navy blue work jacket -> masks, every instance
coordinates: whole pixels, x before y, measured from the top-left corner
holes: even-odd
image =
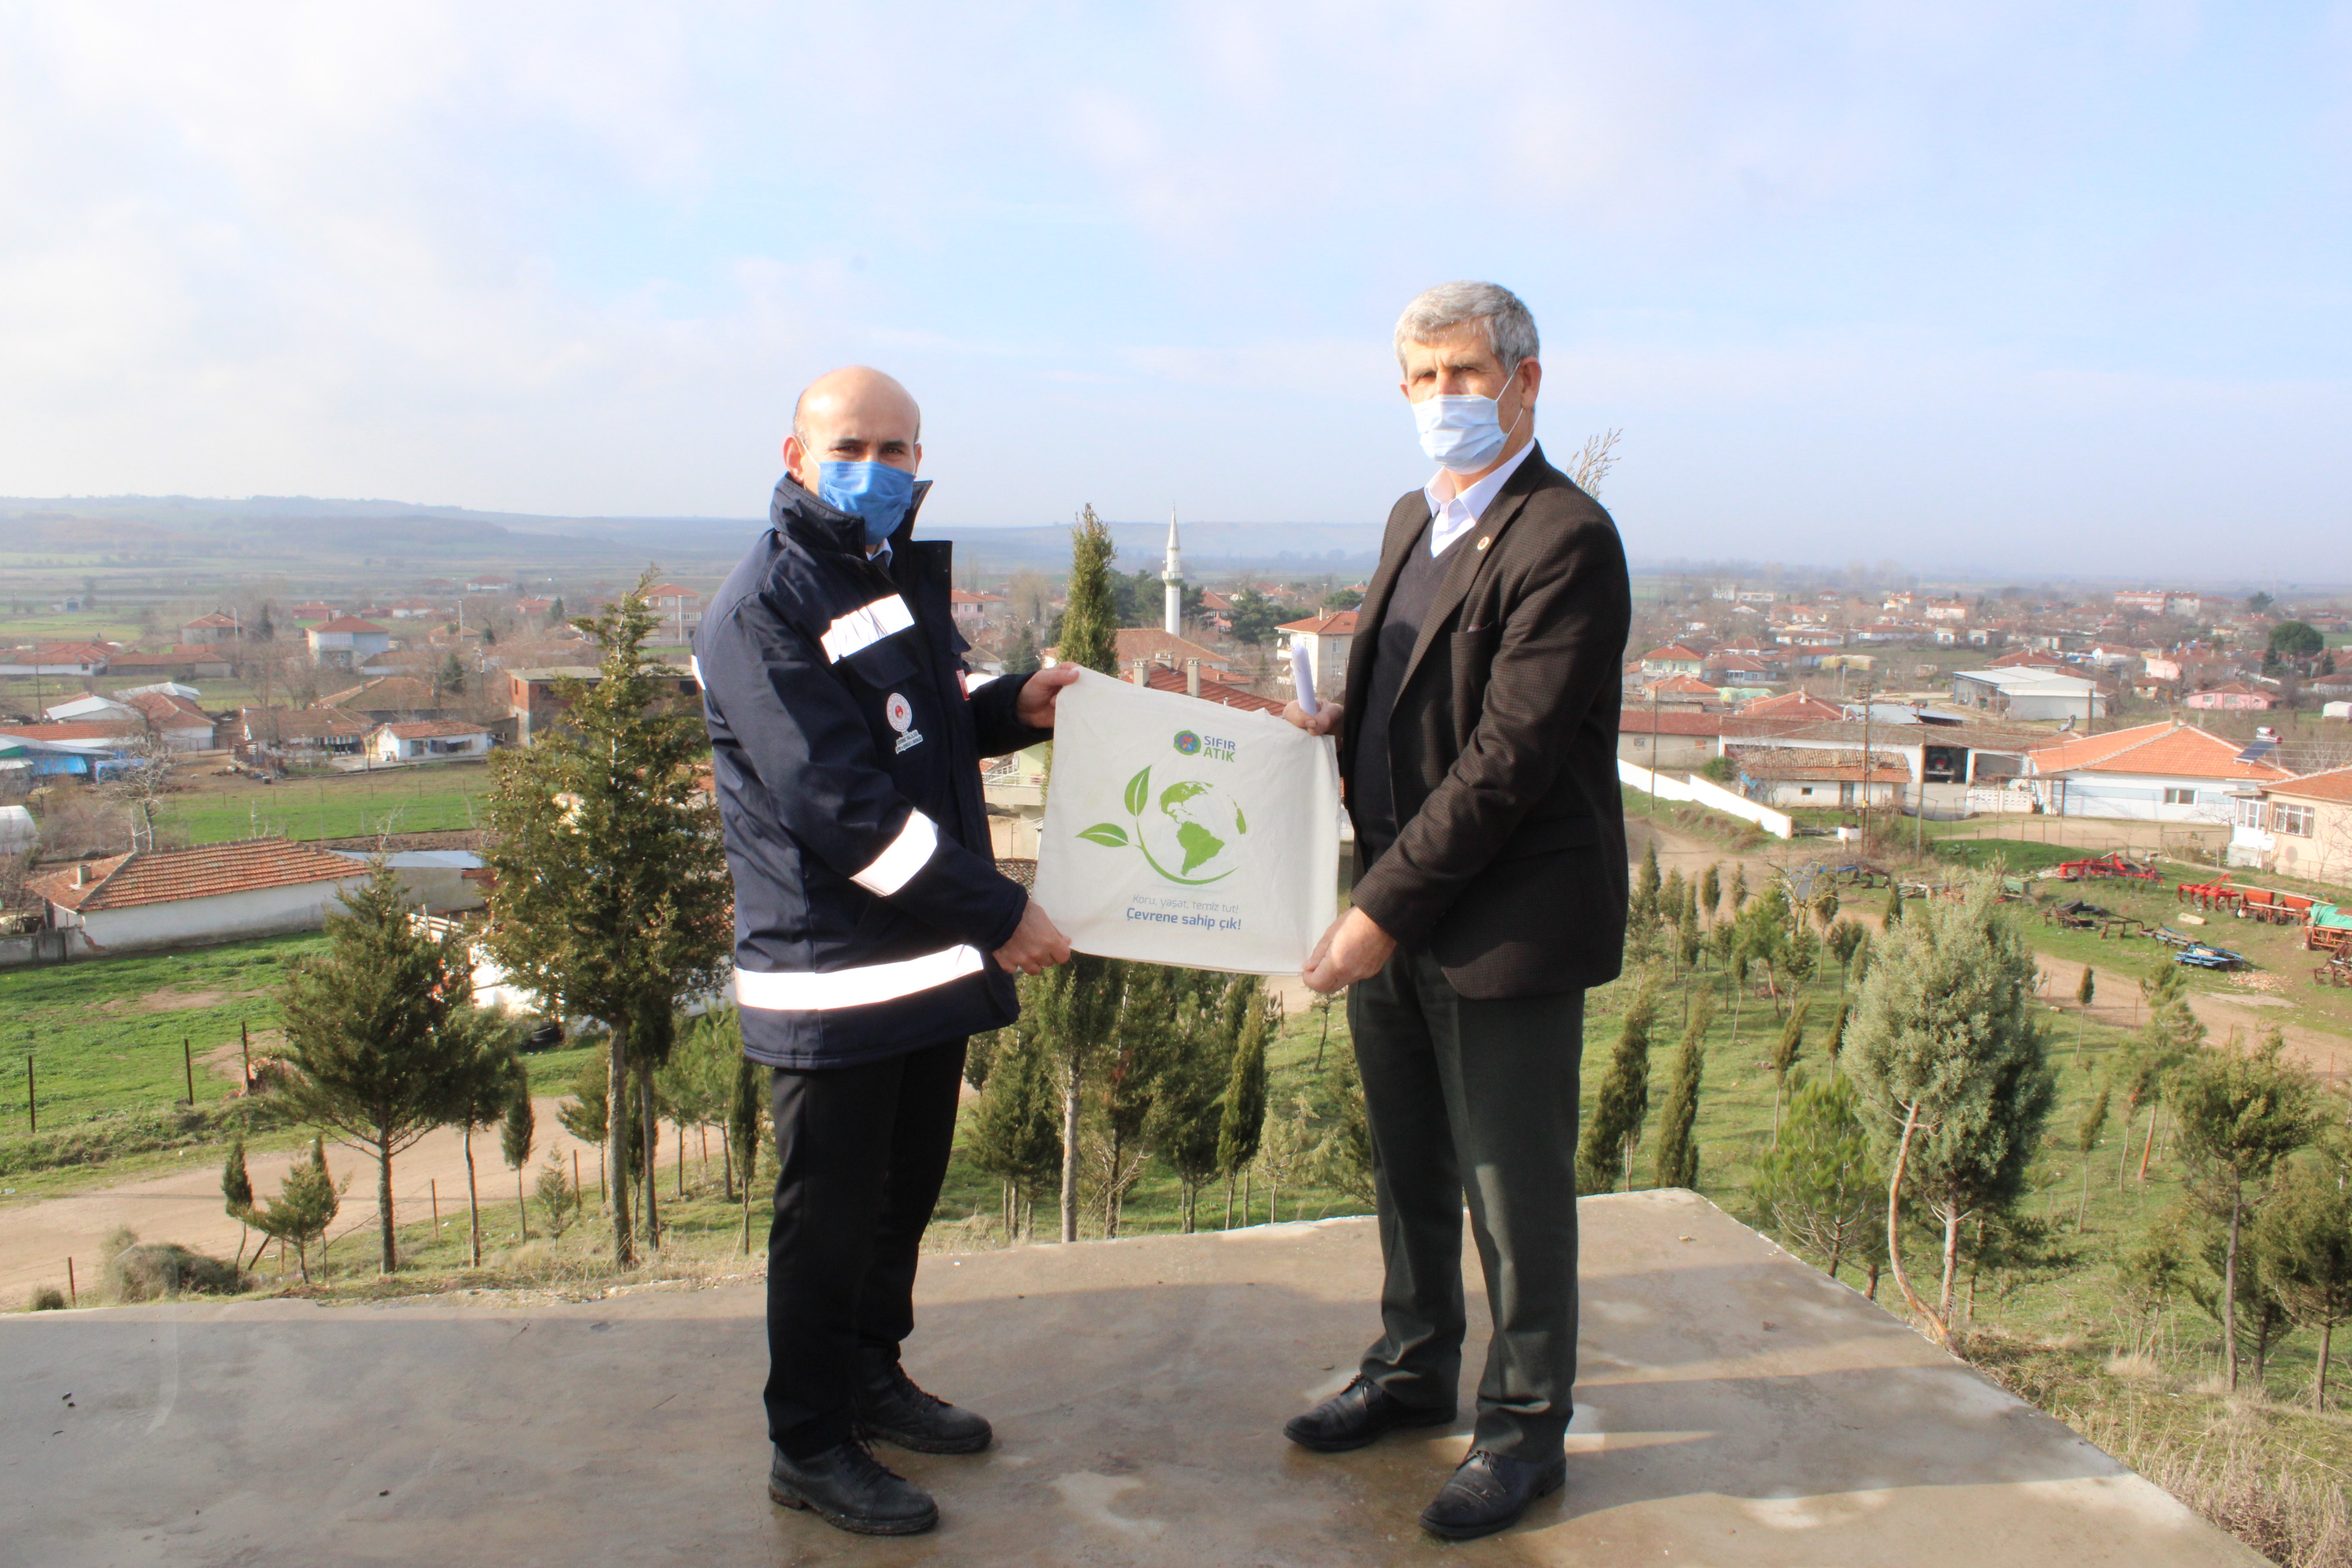
[[[776,488],[770,529],[719,587],[693,639],[714,755],[715,784],[735,894],[737,989],[747,1055],[774,1067],[846,1067],[1006,1025],[1018,1015],[1013,982],[991,957],[1015,931],[1026,892],[994,867],[980,775],[981,760],[1051,738],[1016,721],[1020,675],[971,684],[950,611],[950,543],[911,540],[926,481],[881,558],[866,556],[860,521],[821,501],[787,476]]]

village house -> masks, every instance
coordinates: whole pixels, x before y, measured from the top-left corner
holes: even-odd
[[[21,647],[0,652],[0,675],[91,677],[105,673],[119,649],[110,644],[82,642],[51,642]]]
[[[2237,801],[2250,787],[2284,782],[2292,776],[2286,768],[2242,754],[2251,749],[2192,726],[2168,721],[2074,738],[2030,754],[2022,773],[2049,814],[2179,823],[2227,823],[2234,821]]]
[[[214,645],[235,642],[240,639],[241,633],[238,621],[229,615],[215,612],[184,624],[179,628],[181,642],[186,645]]]
[[[369,754],[374,762],[392,763],[487,755],[493,740],[488,730],[469,721],[438,719],[381,723],[369,736]]]
[[[1617,754],[1624,762],[1662,771],[1688,772],[1699,768],[1722,752],[1723,714],[1684,709],[1663,709],[1654,713],[1648,707],[1626,707],[1620,711]]]
[[[410,674],[373,677],[358,685],[320,697],[320,706],[335,709],[376,724],[412,720],[444,718],[443,700],[431,683]]]
[[[2352,888],[2352,767],[2342,767],[2260,785],[2235,800],[2231,841],[2225,857],[2229,864]]]
[[[2182,705],[2192,710],[2238,711],[2268,711],[2278,706],[2278,699],[2273,695],[2234,681],[2212,689],[2193,692],[2182,700]]]
[[[1644,652],[1639,660],[1642,675],[1653,679],[1672,676],[1685,676],[1696,679],[1702,675],[1705,661],[1702,654],[1679,643],[1671,643]]]
[[[1905,756],[1882,753],[1874,747],[1865,768],[1864,752],[1782,748],[1750,749],[1742,747],[1726,752],[1739,766],[1741,791],[1747,798],[1779,808],[1885,806],[1900,803],[1913,780]]]
[[[507,671],[509,713],[515,726],[515,742],[529,746],[552,724],[558,723],[569,704],[558,694],[558,683],[571,679],[592,686],[602,680],[602,668],[593,665],[520,668]],[[691,674],[656,666],[655,684],[682,699],[699,700],[701,686]]]
[[[113,654],[107,665],[107,674],[121,678],[173,680],[226,679],[233,674],[229,645],[182,645],[162,651],[125,650]]]
[[[1009,611],[1009,602],[1000,595],[950,588],[950,595],[951,618],[967,638],[977,637],[985,627],[1002,619]]]
[[[143,850],[63,868],[29,879],[27,887],[43,900],[49,927],[72,933],[71,952],[125,952],[320,929],[343,895],[367,880],[368,868],[349,858],[279,838],[261,838],[187,848]]]
[[[1306,647],[1313,688],[1319,698],[1339,695],[1345,685],[1347,665],[1358,626],[1359,611],[1342,609],[1280,625],[1280,653],[1287,659],[1295,647]]]
[[[370,727],[366,721],[331,708],[270,709],[248,707],[241,709],[234,728],[237,750],[281,763],[322,761],[339,757],[362,756]]]
[[[366,660],[389,651],[392,637],[385,628],[356,616],[340,616],[308,629],[306,635],[313,659],[322,667],[353,668]]]
[[[698,592],[675,584],[663,584],[648,589],[646,595],[647,605],[662,621],[665,628],[682,640],[688,628],[698,626],[700,619],[699,606],[702,596]]]
[[[188,698],[174,693],[150,691],[124,695],[121,700],[135,710],[169,752],[179,752],[210,750],[215,742],[215,721]]]
[[[1955,672],[1951,680],[1952,700],[1961,707],[1983,710],[2013,721],[2076,721],[2084,723],[2107,713],[2106,699],[2094,680],[2046,668],[2020,666],[1995,668]]]

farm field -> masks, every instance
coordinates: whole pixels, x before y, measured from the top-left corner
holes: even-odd
[[[204,844],[278,834],[296,838],[341,838],[392,832],[415,832],[465,829],[478,826],[478,798],[489,785],[489,769],[481,763],[449,763],[299,778],[268,785],[247,781],[176,792],[163,799],[158,824],[167,834],[184,833],[190,844]]]

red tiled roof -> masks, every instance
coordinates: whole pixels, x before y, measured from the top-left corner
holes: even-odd
[[[159,728],[193,728],[195,724],[211,725],[212,719],[187,699],[167,692],[143,692],[131,697],[118,699],[136,709]]]
[[[2268,785],[2265,794],[2346,804],[2352,804],[2352,767],[2344,767],[2301,776]]]
[[[313,633],[332,634],[368,633],[385,633],[386,628],[352,616],[339,616],[308,630]]]
[[[388,723],[379,726],[377,733],[387,732],[400,739],[422,739],[487,734],[487,730],[481,725],[460,720],[431,720]]]
[[[985,593],[976,593],[960,589],[950,589],[950,604],[1001,604],[1009,602],[1001,595]]]
[[[1282,712],[1286,704],[1210,679],[1205,670],[1199,695],[1202,700],[1250,711]],[[1182,672],[1160,667],[1148,671],[1148,689],[1181,694],[1186,692],[1186,678]]]
[[[1654,714],[1646,708],[1625,707],[1621,710],[1620,732],[1712,736],[1722,732],[1724,714],[1695,712],[1687,710],[1664,710]]]
[[[267,838],[176,849],[140,851],[89,864],[85,885],[75,887],[73,868],[32,879],[29,887],[50,902],[83,912],[212,897],[366,876],[366,868],[350,858],[280,838]]]
[[[1801,689],[1750,700],[1739,709],[1740,715],[1748,717],[1801,718],[1826,721],[1837,721],[1846,717],[1843,709]]]
[[[1651,650],[1641,657],[1643,662],[1657,660],[1700,661],[1702,655],[1680,644],[1670,644]]]
[[[2100,735],[2087,736],[2035,752],[2033,769],[2043,777],[2063,772],[2087,772],[2208,778],[2269,783],[2292,778],[2289,771],[2266,763],[2243,763],[2235,760],[2243,746],[2195,727],[2159,722]]]
[[[1341,610],[1284,624],[1278,629],[1317,636],[1355,636],[1359,612],[1352,610]]]
[[[101,662],[109,660],[117,650],[111,645],[94,642],[60,642],[39,643],[34,646],[35,662]]]
[[[1718,689],[1695,678],[1678,675],[1660,679],[1654,683],[1652,689],[1663,695],[1679,695],[1710,697],[1721,695]]]
[[[264,742],[314,737],[354,737],[365,734],[369,724],[339,710],[324,707],[297,710],[247,708],[241,710],[239,719],[248,736]]]
[[[378,676],[359,685],[321,698],[320,706],[339,709],[349,705],[365,710],[410,710],[443,706],[430,683],[410,675]]]
[[[184,653],[176,651],[151,652],[133,650],[112,656],[109,661],[110,668],[116,671],[153,668],[175,668],[191,662],[198,656],[195,652]],[[215,658],[224,657],[211,649],[204,649],[204,653]]]
[[[1833,752],[1798,747],[1739,749],[1735,753],[1743,771],[1755,777],[1861,783],[1864,774],[1861,752]],[[1874,750],[1868,782],[1906,783],[1912,778],[1907,756],[1880,754]]]
[[[646,590],[646,596],[648,600],[658,599],[698,598],[701,596],[698,591],[671,584],[663,584]]]
[[[215,612],[203,616],[183,625],[182,630],[196,628],[217,629],[237,629],[238,624],[235,618],[225,614]]]
[[[1139,661],[1171,664],[1180,668],[1186,658],[1200,658],[1206,664],[1226,665],[1231,661],[1208,647],[1155,627],[1118,628],[1115,634],[1115,656],[1121,671]]]

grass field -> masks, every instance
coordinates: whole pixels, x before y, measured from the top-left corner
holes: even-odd
[[[478,825],[478,797],[489,786],[489,769],[479,763],[454,763],[290,780],[283,783],[176,794],[164,798],[158,824],[167,831],[185,831],[188,843],[204,844],[277,834],[297,838],[351,837],[384,831],[415,832],[470,828]]]

